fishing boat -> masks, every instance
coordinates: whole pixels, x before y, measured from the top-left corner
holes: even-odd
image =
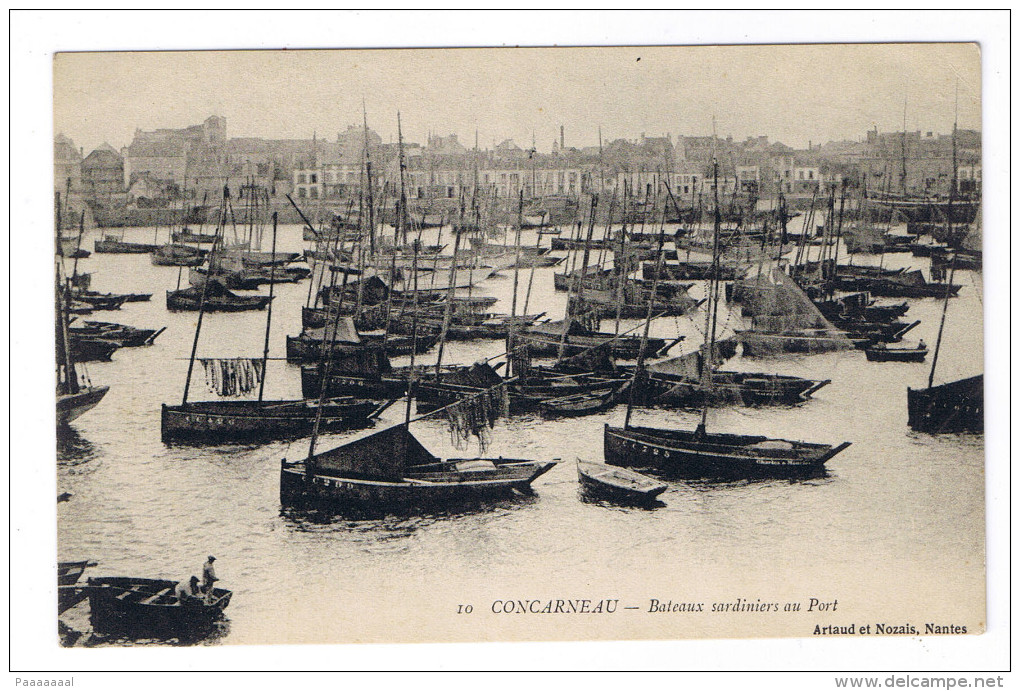
[[[649,366],[635,382],[635,400],[647,405],[691,407],[699,407],[708,401],[711,405],[726,404],[738,404],[748,406],[773,405],[796,405],[809,400],[815,392],[829,384],[831,380],[813,380],[795,376],[775,373],[726,371],[718,369],[713,371],[713,386],[706,387],[701,371],[701,352],[695,352]]]
[[[920,269],[903,273],[889,278],[861,279],[852,283],[843,280],[838,287],[845,290],[865,290],[878,297],[911,298],[944,297],[947,293],[951,296],[956,296],[962,285],[927,281]]]
[[[573,319],[564,336],[564,322],[560,320],[540,323],[514,333],[511,339],[511,348],[526,347],[531,355],[541,357],[558,357],[562,348],[564,356],[569,356],[601,346],[608,349],[612,357],[624,360],[636,360],[640,352],[651,355],[666,350],[667,340],[660,338],[651,338],[642,343],[641,337],[631,336],[618,336],[612,333],[592,331]]]
[[[669,488],[666,484],[631,470],[595,462],[577,459],[578,478],[583,490],[592,496],[625,503],[656,503],[659,496]]]
[[[323,329],[307,331],[296,337],[287,336],[286,345],[287,361],[292,362],[306,362],[319,360],[324,352],[331,350],[340,355],[346,355],[355,350],[370,348],[377,348],[383,350],[387,356],[393,357],[410,354],[412,348],[419,354],[427,352],[436,345],[439,337],[437,333],[419,335],[417,341],[405,336],[389,336],[384,338],[381,334],[369,339],[365,339],[366,334],[361,334],[361,339],[356,343],[337,341],[326,345],[328,340],[322,337]]]
[[[865,349],[866,357],[868,361],[879,362],[923,362],[927,356],[928,352],[927,348],[923,346],[909,347],[891,347],[887,346],[883,343]]]
[[[150,255],[150,260],[153,265],[161,266],[195,267],[203,263],[207,254],[207,250],[176,243],[172,243],[158,246]]]
[[[173,243],[184,244],[192,243],[193,244],[210,244],[216,241],[216,233],[208,234],[204,234],[200,232],[194,232],[187,228],[177,231],[173,231],[171,235]]]
[[[930,433],[984,432],[984,417],[983,394],[984,388],[983,374],[972,377],[919,389],[908,388],[908,425],[915,431]]]
[[[708,280],[712,269],[711,262],[683,261],[679,262],[665,262],[657,269],[654,263],[646,263],[642,265],[642,278],[646,280],[654,280],[657,276],[662,280]],[[737,270],[735,266],[720,267],[720,280],[735,280],[737,276]]]
[[[258,387],[258,400],[212,401],[187,401],[203,315],[209,304],[208,297],[203,301],[197,324],[181,405],[163,405],[161,411],[161,437],[164,443],[181,441],[203,443],[234,441],[249,442],[309,435],[317,423],[324,431],[335,431],[368,425],[392,402],[350,398],[326,398],[318,400],[263,400],[272,313],[271,305],[274,284],[271,280],[262,358],[200,359],[207,378],[221,396],[246,394]],[[273,216],[273,243],[275,248],[277,222]]]
[[[100,293],[96,291],[86,290],[72,290],[72,296],[75,300],[110,309],[117,309],[121,304],[129,302],[148,302],[152,298],[152,293],[127,293],[123,294],[107,293]]]
[[[119,236],[107,234],[105,234],[102,240],[94,240],[94,250],[97,254],[102,253],[127,254],[146,254],[154,251],[160,246],[153,244],[127,242],[123,240],[123,235]]]
[[[614,406],[620,399],[631,383],[626,380],[618,384],[589,391],[542,399],[537,402],[537,407],[542,415],[550,417],[574,417],[587,415],[605,411]]]
[[[756,478],[818,473],[826,462],[849,446],[851,442],[843,442],[837,446],[773,438],[757,435],[713,434],[698,430],[692,431],[642,427],[617,428],[606,425],[604,433],[605,454],[607,462],[614,465],[655,467],[666,473],[692,477]]]
[[[281,461],[280,501],[285,505],[307,503],[323,504],[338,511],[403,511],[410,510],[441,511],[452,505],[507,496],[517,492],[529,493],[532,482],[553,467],[555,463],[519,459],[489,458],[440,459],[427,450],[404,425],[399,425],[295,462]]]
[[[945,324],[947,317],[950,294],[947,292],[944,298],[939,330],[927,383],[927,388],[907,388],[908,424],[912,430],[933,434],[964,432],[982,433],[984,429],[984,394],[983,374],[949,382],[939,385],[934,384],[935,373]],[[951,286],[955,273],[955,262],[951,261],[949,280]]]
[[[56,271],[56,399],[56,416],[58,426],[65,426],[98,404],[109,390],[109,386],[93,386],[86,376],[80,381],[76,365],[77,364],[68,328],[69,322],[67,307],[69,300],[69,292],[61,276],[58,257]]]
[[[127,296],[105,295],[88,291],[78,291],[72,293],[71,297],[76,303],[88,305],[94,310],[118,310],[127,300]]]
[[[612,465],[651,467],[672,475],[709,478],[748,478],[803,475],[822,472],[828,460],[849,446],[849,442],[835,445],[771,438],[765,436],[707,432],[706,426],[709,404],[707,399],[702,407],[701,423],[693,430],[630,426],[632,404],[628,404],[623,427],[613,427],[607,424],[604,429],[604,453],[606,462]],[[720,299],[719,258],[719,229],[721,222],[716,191],[713,258],[714,270],[708,289],[709,304],[706,310],[704,362],[711,362],[716,349],[715,321],[713,317]],[[701,367],[706,388],[714,387],[712,367]],[[643,358],[638,361],[635,376],[643,370]],[[716,163],[715,176],[717,181],[718,167]]]
[[[90,618],[93,629],[98,633],[127,635],[142,638],[177,638],[188,639],[209,633],[221,618],[231,599],[232,591],[214,587],[210,598],[194,598],[181,603],[174,594],[177,581],[161,579],[126,577],[94,577],[87,580],[87,589],[91,613]]]
[[[216,280],[210,280],[207,287],[200,288],[192,287],[180,290],[166,291],[166,301],[167,309],[173,311],[197,311],[201,309],[211,312],[235,312],[265,309],[272,299],[262,295],[240,296],[226,288],[223,284]]]
[[[161,405],[161,438],[163,442],[188,441],[212,442],[233,441],[248,442],[309,436],[317,417],[321,418],[321,431],[335,432],[367,425],[377,418],[392,402],[344,397],[327,399],[321,407],[313,400],[286,400],[254,401],[250,400],[189,402],[182,405]]]
[[[119,343],[89,336],[79,337],[69,333],[69,340],[73,358],[77,363],[96,361],[109,361],[115,351],[121,347]]]
[[[743,346],[743,354],[747,357],[769,356],[781,353],[817,353],[853,348],[853,343],[847,335],[828,320],[793,279],[776,266],[762,271],[753,279],[746,279],[732,286],[732,300],[739,302],[742,316],[750,318],[750,329],[735,329],[736,338]]]

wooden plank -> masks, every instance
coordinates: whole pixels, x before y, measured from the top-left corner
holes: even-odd
[[[140,604],[150,604],[161,597],[169,593],[172,589],[170,586],[140,601]]]

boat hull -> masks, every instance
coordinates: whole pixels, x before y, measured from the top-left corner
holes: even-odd
[[[155,251],[159,246],[154,244],[132,243],[114,240],[96,240],[94,243],[94,251],[98,253],[131,254],[146,254]]]
[[[205,300],[203,306],[200,296],[191,294],[186,291],[166,291],[166,308],[171,311],[197,311],[201,308],[208,312],[233,312],[257,310],[265,309],[271,300],[270,296],[236,296],[229,298],[223,298],[216,296],[208,296]]]
[[[270,401],[194,402],[179,406],[162,405],[161,414],[161,438],[164,443],[176,441],[193,442],[251,441],[299,437],[310,435],[315,425],[317,407],[307,405],[302,401]],[[384,405],[380,401],[360,400],[347,402],[335,402],[324,406],[319,431],[325,433],[367,426]]]
[[[307,473],[303,464],[283,461],[281,469],[280,496],[283,504],[323,504],[340,511],[400,511],[413,510],[440,511],[450,506],[509,496],[517,492],[530,492],[530,485],[536,478],[550,469],[556,463],[528,462],[497,462],[496,472],[424,473],[409,476],[399,481],[388,481],[340,477]]]
[[[930,433],[983,432],[984,428],[983,383],[983,374],[973,377],[925,389],[908,389],[908,424],[912,430]]]
[[[56,412],[58,425],[65,425],[95,407],[99,403],[109,390],[109,386],[101,386],[85,389],[75,394],[57,395]]]
[[[794,405],[808,400],[814,392],[828,384],[830,380],[810,380],[792,376],[767,374],[749,374],[734,372],[715,372],[711,388],[699,380],[673,375],[654,373],[639,378],[634,398],[646,404],[656,405],[699,406],[707,402],[711,404],[728,404],[738,402],[746,406],[775,405]]]
[[[919,363],[924,361],[928,353],[928,349],[919,349],[915,348],[907,349],[900,348],[896,349],[890,348],[868,348],[865,350],[867,360],[875,362],[910,362]]]
[[[178,603],[173,594],[176,582],[170,580],[102,577],[89,579],[87,588],[93,629],[98,633],[118,634],[136,637],[171,637],[188,638],[200,636],[209,632],[220,618],[230,601],[232,592],[222,589],[214,589],[212,602],[208,604],[201,600],[186,604]]]
[[[668,489],[667,485],[630,470],[598,463],[579,461],[577,467],[579,482],[583,491],[589,496],[620,503],[637,504],[649,504],[658,502],[658,497]]]
[[[718,434],[705,434],[699,440],[694,432],[665,430],[649,428],[616,428],[606,425],[604,433],[604,450],[607,464],[623,466],[651,467],[672,475],[692,477],[748,478],[793,476],[818,474],[824,471],[824,463],[848,446],[848,441],[838,446],[792,442],[758,437]]]

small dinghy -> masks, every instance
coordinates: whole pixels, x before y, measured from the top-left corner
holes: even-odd
[[[920,345],[915,347],[889,347],[884,344],[879,344],[865,349],[867,360],[875,362],[923,362],[928,354],[928,348]]]
[[[644,503],[653,502],[668,488],[666,484],[631,470],[578,459],[577,464],[578,477],[583,489],[590,494],[611,500],[635,503]]]

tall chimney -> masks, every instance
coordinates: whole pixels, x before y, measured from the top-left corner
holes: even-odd
[[[562,124],[560,127],[560,148],[561,150],[565,148],[564,127]]]

